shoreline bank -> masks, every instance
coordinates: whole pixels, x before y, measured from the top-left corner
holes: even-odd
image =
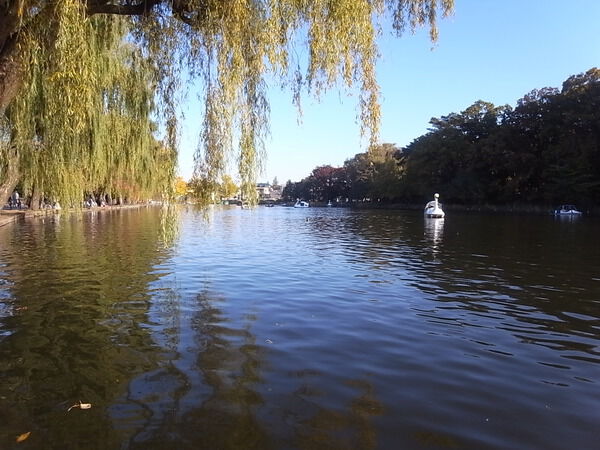
[[[554,215],[555,208],[546,205],[542,206],[521,204],[509,205],[460,205],[443,203],[443,207],[445,211],[497,214],[528,215]],[[359,209],[404,210],[423,211],[423,205],[411,204],[387,203],[356,203],[349,206],[350,208]],[[594,207],[581,209],[585,216],[600,216],[600,207],[596,206]]]
[[[57,214],[66,213],[71,214],[76,212],[80,212],[84,213],[89,212],[116,211],[114,210],[130,209],[144,207],[149,207],[158,206],[155,204],[134,204],[132,205],[121,205],[97,207],[76,209],[77,208],[59,209],[61,210],[50,209],[28,210],[29,209],[0,210],[0,227],[10,224],[22,218],[28,218],[45,216],[49,216]]]

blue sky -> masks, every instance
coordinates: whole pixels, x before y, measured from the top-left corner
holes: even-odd
[[[381,90],[382,115],[380,141],[404,146],[427,131],[430,118],[461,111],[479,99],[499,105],[506,104],[515,105],[516,101],[532,89],[546,87],[559,87],[566,78],[600,65],[600,0],[455,0],[455,14],[439,22],[439,41],[434,45],[430,42],[426,29],[397,38],[385,32],[379,42],[381,56],[377,69]],[[299,124],[297,111],[291,102],[291,94],[277,88],[271,89],[271,135],[266,144],[267,156],[260,181],[272,181],[275,175],[281,183],[289,179],[297,181],[306,176],[317,166],[327,164],[338,166],[355,154],[366,150],[367,140],[361,138],[356,116],[356,95],[349,95],[344,91],[331,91],[318,102],[310,98],[303,98],[303,115]],[[197,105],[190,104],[182,135],[178,172],[187,179],[191,176],[199,122]]]

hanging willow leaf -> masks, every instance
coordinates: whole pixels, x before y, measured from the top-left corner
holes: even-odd
[[[132,23],[128,18],[104,16],[87,18],[82,4],[77,0],[58,0],[54,12],[60,19],[53,35],[49,36],[50,31],[30,28],[26,37],[27,59],[33,62],[20,94],[12,104],[8,112],[12,139],[20,154],[21,182],[26,191],[40,190],[48,200],[59,200],[65,206],[80,206],[86,192],[136,200],[149,198],[157,193],[169,193],[175,166],[176,153],[157,140],[153,133],[157,126],[153,120],[155,67],[139,48],[126,40]]]
[[[125,0],[7,0],[11,13],[18,10],[21,28],[14,26],[27,79],[16,100],[10,104],[11,138],[20,151],[24,185],[30,190],[37,189],[66,203],[80,201],[82,190],[104,190],[136,198],[161,188],[169,194],[179,133],[177,108],[181,100],[182,80],[199,80],[204,110],[198,120],[203,130],[196,154],[196,174],[206,188],[214,189],[230,162],[236,162],[240,174],[242,195],[249,201],[256,201],[254,183],[261,170],[268,127],[269,106],[266,93],[270,83],[290,87],[292,100],[299,106],[302,92],[319,96],[332,87],[344,87],[351,93],[357,92],[357,119],[373,144],[377,140],[380,120],[379,87],[376,79],[377,37],[388,19],[398,33],[429,23],[431,40],[437,39],[437,15],[451,12],[454,0],[151,0],[140,2]]]

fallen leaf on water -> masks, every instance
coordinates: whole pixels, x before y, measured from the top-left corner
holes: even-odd
[[[68,408],[68,412],[75,408],[84,409],[89,409],[93,406],[92,405],[91,403],[82,403],[80,400],[79,402],[75,404]]]
[[[19,443],[24,441],[30,436],[31,432],[27,432],[20,435],[16,438],[16,442]]]

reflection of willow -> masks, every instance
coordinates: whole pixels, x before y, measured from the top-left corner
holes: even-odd
[[[199,295],[198,300],[199,309],[193,320],[193,328],[197,334],[197,341],[204,349],[198,356],[197,363],[206,383],[212,388],[212,393],[203,401],[201,406],[185,415],[182,421],[194,424],[198,429],[194,430],[194,436],[202,436],[201,440],[210,447],[213,442],[220,448],[267,448],[268,441],[265,431],[260,427],[253,413],[253,409],[262,404],[263,400],[253,387],[260,382],[259,371],[261,364],[261,350],[249,329],[236,329],[228,326],[221,313],[205,295]]]
[[[10,240],[2,242],[3,254],[7,256],[7,275],[11,283],[9,296],[14,313],[4,321],[4,330],[7,335],[0,343],[0,447],[5,448],[19,431],[33,431],[28,443],[39,447],[68,448],[67,443],[100,442],[107,447],[114,447],[118,440],[105,416],[103,407],[122,389],[122,383],[134,373],[147,370],[156,364],[149,332],[138,324],[144,320],[148,304],[147,284],[158,277],[148,273],[161,256],[157,251],[158,215],[144,211],[131,210],[51,217],[27,221],[14,229]],[[65,415],[66,408],[80,399],[95,406],[81,415],[74,411]]]
[[[372,416],[381,415],[384,411],[384,406],[375,398],[373,386],[365,380],[351,380],[342,382],[348,387],[357,391],[359,396],[352,399],[348,405],[349,411],[334,410],[320,407],[311,417],[304,420],[296,428],[294,443],[297,448],[304,449],[372,449],[377,448],[377,434],[372,422]]]
[[[175,361],[174,366],[178,379],[170,385],[169,399],[160,399],[149,394],[140,399],[128,398],[143,405],[152,415],[144,427],[130,443],[130,447],[149,448],[163,448],[171,442],[175,448],[264,449],[272,447],[267,434],[255,417],[255,409],[263,404],[263,400],[255,388],[260,381],[259,372],[261,365],[261,350],[248,328],[237,329],[227,325],[227,321],[215,304],[218,300],[209,298],[205,292],[198,296],[189,324],[186,320],[180,321],[180,347],[185,354],[178,355],[181,360],[189,357],[188,353],[198,351],[190,367],[183,367],[183,363]],[[159,376],[166,380],[168,375],[164,369]],[[193,371],[199,371],[202,377],[194,377]],[[187,326],[191,327],[192,336],[187,335],[187,330]],[[164,414],[164,409],[170,409],[174,414]],[[145,384],[152,383],[146,376]]]
[[[179,214],[178,205],[166,201],[161,207],[161,212],[160,217],[161,221],[160,226],[160,240],[166,248],[171,247],[174,243],[178,235]]]
[[[159,448],[262,449],[289,447],[291,444],[298,449],[323,448],[341,449],[354,448],[369,449],[377,447],[376,432],[371,422],[372,416],[381,414],[383,408],[373,395],[374,388],[364,380],[346,380],[341,382],[359,394],[346,405],[348,410],[326,408],[319,405],[319,389],[297,386],[293,376],[285,385],[294,391],[280,393],[266,392],[262,374],[268,353],[256,342],[256,338],[250,331],[250,323],[236,328],[218,307],[219,299],[202,292],[193,305],[194,311],[187,319],[179,320],[179,352],[172,364],[142,376],[131,383],[127,402],[138,405],[138,416],[145,416],[145,423],[128,444],[129,448],[151,449]],[[291,402],[283,411],[280,404],[267,403],[264,395],[290,398]],[[273,419],[271,411],[281,411],[284,417]],[[246,322],[255,320],[254,315],[246,315]]]

